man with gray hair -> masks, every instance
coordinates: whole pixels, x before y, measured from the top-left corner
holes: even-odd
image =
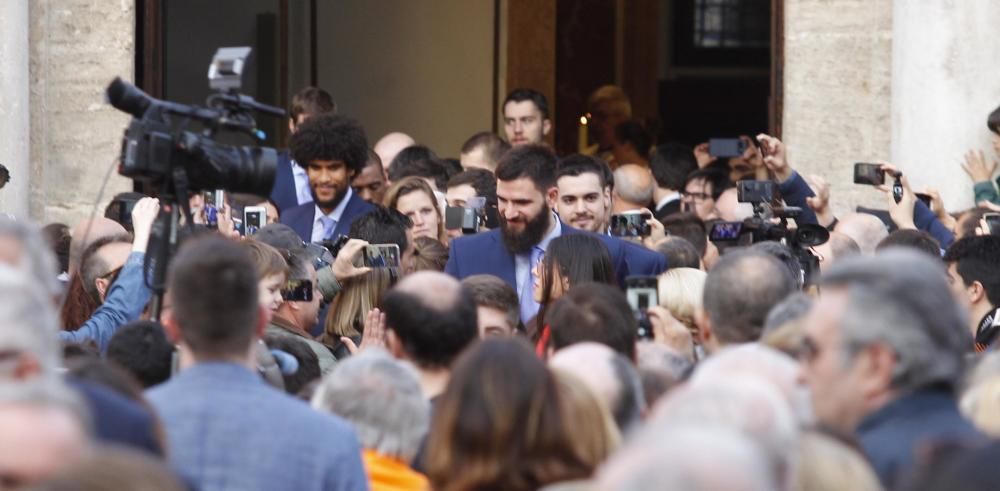
[[[710,354],[725,346],[757,341],[760,337],[766,317],[772,308],[797,289],[797,281],[790,273],[788,268],[772,256],[758,252],[740,251],[723,255],[709,272],[705,280],[702,309],[696,315],[702,345]]]
[[[640,376],[630,361],[624,356],[614,351],[606,345],[594,342],[582,342],[559,350],[551,358],[550,365],[553,370],[569,373],[576,376],[588,386],[599,399],[603,401],[611,411],[619,430],[624,436],[639,423],[646,410],[646,405]]]
[[[368,474],[370,489],[383,489],[391,484],[400,487],[392,489],[425,489],[429,486],[426,477],[410,468],[408,464],[416,455],[430,422],[430,405],[422,394],[416,371],[410,365],[397,361],[386,352],[379,349],[370,349],[339,363],[321,383],[312,399],[312,407],[338,415],[354,426],[363,449],[363,458]]]
[[[886,226],[880,219],[873,215],[865,213],[851,213],[840,217],[835,228],[835,232],[843,234],[853,239],[860,249],[863,254],[868,255],[874,254],[878,243],[888,236],[888,230]]]
[[[613,173],[613,178],[614,185],[612,193],[612,213],[615,214],[647,208],[652,201],[656,183],[649,169],[635,164],[628,164],[618,167]]]
[[[964,356],[972,344],[963,313],[950,293],[943,264],[922,254],[904,250],[888,250],[875,257],[856,257],[843,260],[828,271],[822,280],[823,294],[813,306],[806,323],[802,352],[803,376],[810,388],[814,411],[820,423],[855,434],[884,486],[889,489],[914,465],[916,449],[940,439],[975,439],[980,437],[972,425],[961,416],[953,392],[964,369]]]

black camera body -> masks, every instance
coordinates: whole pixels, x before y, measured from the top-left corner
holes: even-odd
[[[493,229],[499,226],[498,212],[495,206],[490,206],[484,197],[475,197],[468,200],[465,207],[456,207],[448,206],[445,211],[445,228],[448,230],[456,230],[461,229],[463,234],[475,234],[479,232],[481,228]]]

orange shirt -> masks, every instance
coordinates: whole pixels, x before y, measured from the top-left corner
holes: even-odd
[[[411,469],[409,465],[395,458],[381,455],[372,450],[364,449],[363,458],[369,479],[370,491],[426,491],[430,489],[429,482],[425,476]]]

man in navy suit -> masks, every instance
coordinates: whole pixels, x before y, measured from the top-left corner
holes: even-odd
[[[333,114],[325,114],[313,117],[301,124],[291,140],[292,157],[304,166],[308,177],[312,200],[282,212],[281,223],[288,225],[306,242],[316,242],[333,238],[340,234],[347,235],[351,224],[358,217],[374,208],[354,192],[350,185],[351,179],[361,171],[367,161],[368,147],[364,131],[358,122],[350,118]]]
[[[291,157],[288,151],[283,151],[278,153],[278,161],[276,175],[270,198],[277,206],[282,213],[294,207],[312,201],[307,174],[304,166],[298,164]],[[299,125],[310,118],[317,115],[336,112],[336,106],[330,94],[322,89],[315,87],[306,87],[293,97],[290,109],[289,128],[290,133],[294,135]]]
[[[538,145],[527,145],[513,149],[503,157],[496,168],[498,207],[501,228],[474,235],[460,237],[451,241],[449,257],[445,271],[459,279],[478,274],[490,274],[501,278],[517,290],[520,300],[522,321],[528,321],[537,313],[538,307],[532,296],[532,268],[541,258],[549,242],[562,234],[587,233],[570,227],[560,221],[548,205],[546,197],[553,201],[557,193],[554,176],[556,157],[549,148]],[[607,247],[620,283],[628,275],[657,275],[666,269],[666,262],[663,256],[639,246],[605,235],[596,235]]]

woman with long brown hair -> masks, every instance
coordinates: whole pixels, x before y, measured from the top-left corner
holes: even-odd
[[[380,306],[383,294],[398,281],[399,273],[395,268],[374,268],[368,273],[346,281],[342,290],[334,300],[327,317],[323,333],[318,337],[318,341],[332,348],[337,358],[349,356],[350,352],[340,338],[344,337],[351,338],[356,344],[360,344],[360,340],[369,311]]]
[[[448,245],[448,238],[445,232],[443,215],[437,198],[429,184],[421,178],[412,176],[394,183],[387,192],[384,199],[384,205],[388,208],[395,209],[409,218],[412,223],[412,234],[413,238],[422,237],[427,237],[437,240],[443,244]]]

